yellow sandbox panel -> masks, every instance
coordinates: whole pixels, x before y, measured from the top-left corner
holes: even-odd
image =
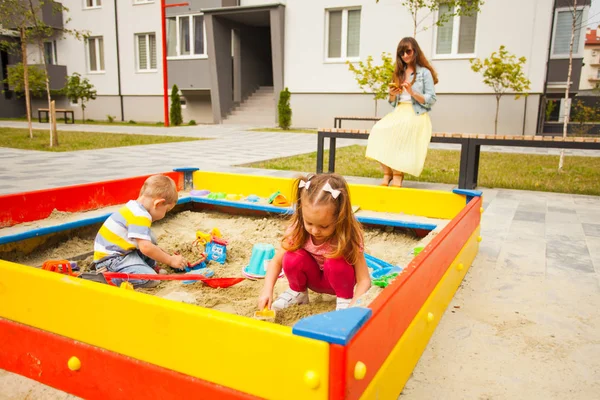
[[[258,176],[252,175],[200,171],[193,172],[193,180],[194,188],[198,190],[206,189],[212,192],[224,192],[230,194],[241,194],[245,196],[252,194],[262,197],[270,197],[274,192],[279,191],[290,200],[292,193],[292,185],[293,179],[287,178]]]
[[[141,360],[260,397],[272,399],[326,399],[328,392],[328,343],[292,335],[290,328],[160,298],[11,263],[0,260],[0,317],[28,325]]]
[[[371,185],[351,184],[350,188],[352,204],[358,205],[364,210],[383,212],[398,213],[444,219],[452,219],[463,209],[466,203],[466,196],[442,191],[388,188]],[[246,196],[252,194],[263,197],[268,197],[275,192],[280,191],[291,201],[293,179],[289,178],[272,177],[200,171],[196,171],[193,176],[194,186],[198,190],[205,189],[215,192],[224,192],[230,194],[241,194]]]
[[[380,212],[397,213],[443,219],[452,219],[465,207],[466,201],[466,196],[442,191],[412,189],[404,188],[400,189],[396,188],[389,188],[371,185],[351,184],[350,189],[352,204],[359,205],[362,209]]]
[[[412,373],[431,336],[473,261],[478,251],[479,246],[478,239],[480,228],[478,227],[467,242],[433,291],[377,373],[361,397],[362,400],[389,399],[396,399]]]

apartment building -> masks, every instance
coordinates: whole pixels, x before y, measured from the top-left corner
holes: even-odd
[[[579,89],[581,92],[586,91],[591,91],[600,86],[600,25],[595,29],[589,29],[586,31],[583,61],[584,65],[581,74]]]
[[[382,52],[394,53],[399,39],[413,34],[412,18],[399,0],[290,0],[283,2],[267,2],[263,0],[190,0],[183,2],[167,0],[166,17],[166,55],[168,71],[168,88],[177,83],[183,97],[185,120],[193,119],[200,123],[247,123],[263,125],[276,123],[276,95],[286,86],[292,93],[293,125],[299,127],[331,126],[334,115],[375,115],[372,95],[362,93],[346,63],[365,59],[370,55],[378,60]],[[545,112],[548,99],[559,101],[566,84],[565,53],[564,48],[567,31],[567,0],[487,0],[477,15],[453,18],[442,27],[434,27],[438,13],[425,13],[416,38],[438,72],[440,83],[436,86],[438,101],[431,114],[435,131],[493,133],[495,106],[495,94],[470,67],[470,58],[486,58],[503,44],[510,52],[527,58],[525,73],[531,81],[529,96],[515,100],[511,93],[503,96],[500,109],[499,134],[534,134],[546,127]],[[161,2],[157,0],[62,0],[69,9],[66,27],[89,32],[89,40],[79,41],[71,37],[56,39],[54,50],[57,64],[68,66],[68,73],[79,72],[90,80],[98,90],[98,98],[88,104],[86,118],[107,119],[107,114],[128,121],[164,121]],[[583,61],[584,30],[578,30],[572,82],[578,82]],[[586,21],[590,0],[583,0],[577,12]],[[380,116],[391,110],[382,100],[378,107]],[[77,108],[62,98],[60,107]]]

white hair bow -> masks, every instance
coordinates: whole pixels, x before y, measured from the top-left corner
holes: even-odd
[[[334,199],[337,199],[341,192],[340,190],[333,189],[330,184],[329,182],[330,181],[326,182],[322,189],[323,191],[328,192],[331,194]]]
[[[306,181],[300,180],[299,184],[299,188],[305,188],[307,190],[309,189],[311,181]]]

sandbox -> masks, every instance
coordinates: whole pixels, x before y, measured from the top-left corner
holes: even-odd
[[[374,292],[367,305],[337,312],[330,296],[312,296],[310,306],[300,306],[278,316],[277,324],[250,319],[262,281],[245,281],[229,289],[212,289],[197,283],[184,288],[179,282],[164,283],[154,290],[130,291],[30,267],[55,256],[70,257],[69,251],[80,254],[89,245],[98,226],[117,205],[136,197],[145,176],[0,197],[0,241],[0,257],[26,264],[0,261],[0,331],[6,339],[1,345],[0,367],[85,398],[174,398],[182,396],[208,398],[331,399],[392,398],[399,394],[478,250],[481,193],[470,191],[443,192],[351,185],[352,203],[361,206],[357,216],[365,226],[365,246],[368,253],[404,268],[403,272],[385,289]],[[288,209],[267,205],[190,196],[188,190],[197,189],[266,197],[278,190],[290,197],[292,179],[184,170],[171,173],[182,193],[175,214],[152,227],[163,247],[175,247],[193,240],[196,229],[219,228],[230,242],[226,266],[210,266],[218,274],[239,276],[255,242],[278,243]],[[425,246],[416,258],[411,254],[414,246]],[[280,279],[275,292],[285,287],[285,279]],[[171,294],[182,291],[193,296],[176,297]]]

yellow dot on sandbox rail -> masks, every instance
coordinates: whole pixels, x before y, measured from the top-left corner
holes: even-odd
[[[81,361],[76,357],[74,356],[69,359],[67,364],[69,369],[72,371],[78,371],[81,367]]]
[[[429,322],[433,322],[434,320],[434,314],[430,312],[427,315],[427,321]]]
[[[462,271],[464,269],[464,265],[463,263],[459,263],[457,267],[458,272],[459,271]]]
[[[482,240],[482,236],[478,236],[477,239],[478,242],[481,242]]]
[[[354,376],[356,380],[363,380],[366,375],[367,370],[366,366],[363,362],[359,361],[358,361],[355,366],[354,371]]]
[[[305,383],[309,388],[314,390],[318,388],[320,384],[320,380],[318,374],[317,374],[313,371],[309,370],[308,372],[307,370],[304,376],[304,381]]]
[[[482,206],[480,209],[480,210],[481,215],[484,211],[484,209]]]

